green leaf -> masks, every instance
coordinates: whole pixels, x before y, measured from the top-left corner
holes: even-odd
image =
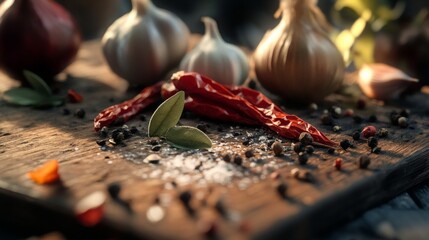
[[[162,137],[168,132],[170,128],[174,127],[178,122],[180,118],[183,111],[185,95],[183,91],[179,91],[179,92],[172,96],[166,100],[156,109],[151,118],[149,122],[148,133],[149,137],[157,136]]]
[[[212,143],[209,137],[205,133],[198,129],[193,127],[185,126],[178,126],[170,129],[167,133],[165,137],[169,144],[179,148],[192,149],[206,149],[211,147]]]
[[[26,70],[24,70],[23,73],[25,77],[27,80],[36,91],[44,95],[51,96],[52,94],[52,92],[50,88],[46,83],[44,80],[34,73]]]
[[[25,106],[44,107],[59,106],[64,103],[64,99],[58,97],[52,96],[46,96],[35,90],[27,88],[15,88],[5,92],[3,95],[3,99],[8,103],[17,105],[21,106]]]
[[[3,96],[4,100],[9,103],[22,106],[32,106],[44,101],[46,101],[47,97],[36,91],[28,88],[13,88],[13,89],[6,91]]]

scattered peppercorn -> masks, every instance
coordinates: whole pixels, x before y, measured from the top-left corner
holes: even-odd
[[[372,149],[373,148],[377,147],[378,143],[378,139],[375,137],[369,137],[367,141],[368,146]]]
[[[354,131],[352,135],[353,140],[357,141],[360,140],[360,134],[361,136],[360,131]]]
[[[101,146],[105,146],[106,144],[106,140],[98,140],[96,141],[97,145]]]
[[[272,149],[274,153],[275,156],[280,156],[283,152],[283,147],[281,143],[277,141],[272,144]]]
[[[314,148],[312,145],[309,145],[304,148],[304,149],[306,153],[310,154],[310,155],[314,153],[315,149]]]
[[[114,183],[110,183],[107,188],[109,195],[114,199],[118,199],[119,197],[119,196],[121,189],[121,184],[117,182],[112,182]]]
[[[402,109],[399,114],[400,116],[408,118],[410,115],[410,110],[406,109]]]
[[[180,191],[179,197],[180,201],[186,206],[190,206],[190,202],[192,198],[192,193],[189,191],[182,191],[181,193]]]
[[[398,120],[398,124],[401,128],[405,128],[408,127],[408,119],[405,117],[399,117]]]
[[[281,182],[276,185],[276,189],[277,193],[281,196],[279,197],[285,198],[286,196],[287,189],[287,185],[285,183]]]
[[[311,103],[308,108],[309,108],[309,111],[312,112],[312,113],[317,111],[318,109],[318,105],[315,103]]]
[[[246,146],[250,145],[250,141],[248,138],[247,140],[245,140],[241,143],[245,146]]]
[[[340,107],[336,106],[333,106],[331,107],[329,112],[330,112],[332,117],[337,118],[341,117],[342,113],[342,109]]]
[[[377,131],[376,127],[370,125],[370,126],[365,127],[362,131],[361,134],[364,138],[367,138],[372,137],[376,135]]]
[[[245,156],[248,158],[250,158],[254,156],[254,153],[252,149],[249,149],[245,151]]]
[[[390,114],[390,120],[393,125],[398,125],[398,120],[401,116],[396,111],[392,111]]]
[[[242,157],[238,155],[235,155],[234,158],[234,164],[241,166],[243,161]]]
[[[297,143],[292,143],[291,146],[294,152],[298,153],[302,151],[303,147],[301,143],[299,142]]]
[[[327,152],[329,153],[327,154],[334,154],[335,153],[335,149],[333,148],[329,148]]]
[[[372,153],[379,154],[381,152],[381,148],[379,147],[375,147],[372,149]]]
[[[139,131],[136,126],[132,126],[130,129],[130,132],[133,134],[137,134]]]
[[[298,155],[298,160],[299,164],[304,165],[308,162],[309,157],[307,153],[305,152],[300,152]]]
[[[224,202],[222,198],[219,198],[216,202],[214,206],[215,210],[217,210],[217,211],[220,215],[225,217],[226,216],[228,215]]]
[[[154,146],[159,144],[159,141],[156,139],[150,139],[148,142],[149,144]]]
[[[320,118],[323,125],[327,125],[329,126],[333,124],[333,120],[331,115],[329,113],[325,113],[320,117],[322,118]]]
[[[386,138],[388,135],[388,130],[386,128],[383,128],[379,129],[379,130],[377,135],[381,138]]]
[[[256,89],[257,88],[257,84],[255,80],[251,79],[248,83],[248,87],[252,89]]]
[[[340,146],[345,150],[346,150],[351,146],[351,142],[347,139],[344,139],[346,140],[342,140],[340,143]]]
[[[306,132],[302,132],[299,136],[299,140],[302,145],[305,146],[313,143],[313,137],[309,134],[311,133]]]
[[[85,117],[85,110],[80,108],[78,109],[77,109],[74,115],[79,118],[81,118],[81,119]]]
[[[100,136],[103,137],[107,137],[108,135],[108,129],[105,125],[100,131]]]
[[[223,157],[222,157],[225,162],[231,162],[232,157],[231,154],[227,153],[228,154],[223,155]]]
[[[161,145],[156,145],[152,147],[151,150],[154,151],[159,151],[161,149]]]
[[[337,158],[338,159],[335,159],[333,167],[334,166],[337,170],[341,170],[342,166],[343,159],[341,158]]]
[[[352,117],[354,114],[354,110],[350,108],[349,108],[345,110],[343,114],[345,117]]]
[[[358,160],[358,165],[360,169],[364,169],[368,168],[368,165],[369,167],[371,161],[370,157],[366,155],[362,155]]]
[[[333,126],[332,130],[335,132],[340,132],[342,130],[341,126],[336,125],[334,126]]]
[[[142,121],[146,121],[146,116],[142,114],[142,115],[139,116],[139,119]]]

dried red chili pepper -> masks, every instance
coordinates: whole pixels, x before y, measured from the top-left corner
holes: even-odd
[[[224,86],[198,73],[192,73],[178,72],[172,76],[172,82],[178,90],[183,90],[189,96],[193,98],[205,99],[218,106],[245,116],[250,119],[255,119],[280,135],[287,138],[297,140],[302,132],[309,132],[317,144],[333,146],[337,144],[329,139],[321,132],[315,128],[315,127],[294,115],[290,115],[285,113],[269,99],[259,92],[243,87],[234,88],[230,90]]]
[[[71,103],[79,103],[83,101],[83,98],[79,93],[72,89],[69,89],[67,93],[69,99]]]
[[[248,125],[259,125],[259,122],[245,116],[237,112],[232,109],[227,109],[222,106],[219,106],[214,102],[202,97],[196,96],[191,97],[187,96],[185,100],[185,109],[201,116],[216,120],[221,120],[227,122],[237,122]],[[163,98],[166,99],[173,95],[178,91],[172,83],[165,83],[162,87],[161,93]]]
[[[94,122],[94,128],[97,132],[104,126],[108,126],[110,125],[119,119],[126,121],[137,114],[150,105],[156,102],[160,99],[160,94],[161,90],[162,82],[159,82],[151,86],[145,88],[137,95],[131,99],[116,105],[111,106],[107,108],[102,111],[95,117]]]

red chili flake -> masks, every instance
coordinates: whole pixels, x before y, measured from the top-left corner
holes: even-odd
[[[39,184],[48,184],[57,181],[60,177],[59,173],[58,172],[59,165],[57,160],[50,160],[40,167],[32,171],[31,171],[27,174],[30,179]]]
[[[342,166],[342,162],[343,162],[342,158],[337,158],[337,160],[336,158],[333,166],[338,170],[341,170]]]
[[[376,135],[377,131],[376,127],[370,125],[370,126],[365,127],[362,131],[361,134],[364,138],[367,138],[372,137]]]
[[[99,223],[103,216],[104,210],[104,206],[106,199],[106,197],[104,193],[100,191],[97,191],[85,197],[79,201],[76,207],[76,215],[79,221],[85,226],[90,227],[95,225]]]
[[[71,103],[79,103],[83,101],[83,97],[78,93],[74,90],[73,89],[69,89],[67,93],[69,99]]]

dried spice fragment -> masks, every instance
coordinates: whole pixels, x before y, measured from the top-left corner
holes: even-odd
[[[48,184],[56,181],[60,179],[60,176],[58,172],[59,166],[58,161],[56,160],[50,160],[40,167],[35,169],[36,170],[31,171],[27,174],[29,178],[38,184]]]

